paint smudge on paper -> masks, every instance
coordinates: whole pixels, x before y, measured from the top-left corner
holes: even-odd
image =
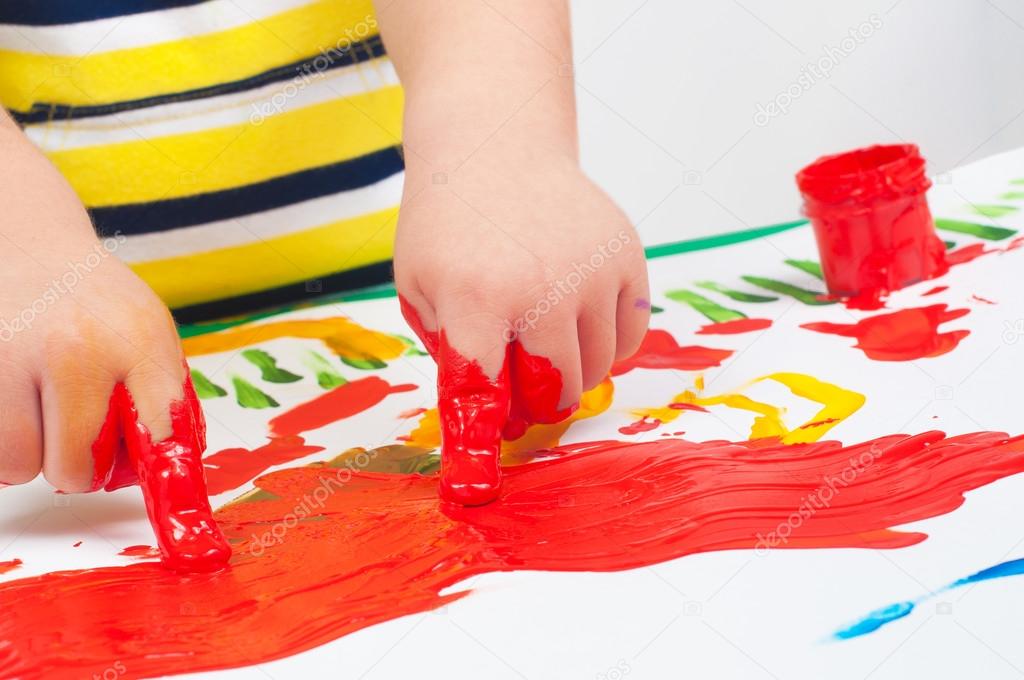
[[[670,423],[680,416],[683,410],[704,410],[708,407],[720,406],[747,411],[756,414],[749,434],[750,440],[773,439],[785,444],[816,442],[831,429],[857,411],[866,401],[862,394],[799,373],[776,373],[758,378],[746,384],[743,389],[768,381],[776,382],[786,387],[797,397],[815,402],[823,406],[809,420],[791,429],[784,423],[785,408],[753,399],[740,391],[714,395],[704,395],[701,381],[693,389],[677,394],[666,407],[639,409],[632,412],[642,420],[652,419],[662,423]]]
[[[203,399],[210,399],[222,397],[227,395],[227,391],[207,378],[203,373],[196,369],[192,368],[190,373],[198,398]]]
[[[739,311],[726,308],[706,297],[685,289],[680,289],[667,292],[665,296],[672,300],[686,304],[713,322],[718,323],[745,318],[746,315]]]
[[[814,260],[798,259],[787,259],[783,261],[788,265],[811,275],[820,280],[824,280],[824,277],[820,263]]]
[[[657,329],[650,329],[646,334],[639,349],[633,356],[613,364],[611,371],[611,376],[618,376],[637,368],[690,371],[701,370],[718,366],[726,359],[733,354],[732,350],[714,349],[701,346],[680,346],[668,331]]]
[[[303,362],[305,366],[314,372],[319,386],[324,389],[332,389],[344,384],[348,381],[335,370],[328,360],[317,352],[310,351],[305,354],[303,358]]]
[[[324,450],[323,447],[307,445],[301,436],[284,436],[270,439],[267,444],[251,450],[239,447],[225,449],[206,456],[203,461],[209,495],[216,495],[241,486],[273,466],[281,465]]]
[[[969,208],[973,212],[984,217],[995,218],[1000,218],[1015,213],[1019,210],[1016,206],[997,204],[970,204]]]
[[[18,568],[23,565],[22,560],[15,558],[15,559],[4,561],[0,561],[0,575],[5,574]]]
[[[236,403],[243,408],[259,409],[279,407],[279,403],[275,399],[252,384],[240,376],[234,375],[230,377],[236,394]]]
[[[966,221],[941,218],[935,218],[935,225],[937,229],[949,232],[961,233],[991,241],[1003,240],[1017,234],[1017,230]]]
[[[118,555],[130,557],[142,560],[159,558],[160,554],[158,549],[152,546],[140,544],[128,546],[121,550]]]
[[[832,637],[837,640],[846,640],[862,636],[876,631],[884,626],[906,617],[912,613],[918,605],[955,589],[986,581],[1013,576],[1024,575],[1024,559],[1015,559],[998,564],[953,582],[933,592],[920,596],[915,599],[896,603],[874,610],[859,620],[835,632]]]
[[[272,436],[281,437],[298,435],[365,411],[381,402],[389,395],[417,389],[416,385],[410,384],[393,385],[375,375],[348,382],[320,396],[294,407],[288,411],[275,417],[268,422]]]
[[[241,356],[254,365],[260,370],[262,380],[273,383],[289,383],[301,380],[301,376],[280,368],[277,365],[277,360],[265,351],[253,348],[241,351]]]
[[[696,333],[698,335],[722,335],[739,334],[767,329],[772,326],[772,320],[768,319],[745,318],[722,322],[709,324],[700,328]]]
[[[763,303],[777,301],[778,297],[760,295],[732,289],[712,281],[695,282],[695,286],[708,290],[720,293],[736,301],[752,303]]]
[[[978,302],[989,305],[996,305],[997,303],[991,300],[976,294],[972,294],[971,299]]]
[[[868,358],[879,361],[906,361],[943,355],[953,350],[971,332],[965,329],[939,333],[939,325],[962,317],[970,312],[966,309],[948,309],[946,304],[937,304],[926,307],[906,309],[865,318],[854,324],[841,324],[825,322],[804,324],[800,327],[817,332],[855,338],[858,342],[853,346],[863,351]]]
[[[621,427],[617,430],[622,434],[627,435],[634,435],[650,431],[655,429],[662,425],[662,422],[656,418],[649,419],[644,415],[641,419],[626,426]]]
[[[847,447],[831,442],[790,446],[755,442],[698,444],[667,438],[644,443],[590,442],[555,449],[543,460],[508,469],[498,502],[479,509],[437,504],[435,476],[374,473],[318,466],[276,471],[259,479],[260,490],[219,510],[215,516],[235,543],[231,570],[182,580],[153,563],[55,573],[0,584],[6,615],[0,619],[0,639],[7,641],[0,659],[0,675],[69,678],[100,672],[118,660],[141,677],[253,665],[305,651],[377,623],[437,608],[471,594],[455,585],[481,573],[521,570],[610,571],[638,568],[701,552],[756,548],[758,539],[786,522],[794,508],[831,478],[840,478],[853,461],[870,460],[826,506],[813,513],[776,548],[900,548],[926,540],[926,534],[892,529],[956,510],[967,492],[1024,470],[1024,441],[994,431],[950,437],[930,432],[913,436],[893,435]],[[132,607],[110,607],[117,600],[131,601]]]
[[[806,305],[815,306],[821,306],[835,304],[836,300],[830,299],[825,292],[805,289],[786,282],[762,277],[745,275],[741,277],[744,281],[768,290],[791,297]]]
[[[939,285],[941,286],[936,286],[923,293],[922,296],[933,296],[948,290],[948,286],[944,285]]]

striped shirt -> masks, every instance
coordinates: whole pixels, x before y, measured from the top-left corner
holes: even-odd
[[[400,150],[402,90],[381,42],[371,0],[0,0],[0,101],[76,190],[101,235],[124,234],[115,253],[158,293],[181,321],[192,321],[387,280],[403,174]]]

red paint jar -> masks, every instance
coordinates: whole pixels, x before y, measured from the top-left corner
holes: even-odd
[[[829,292],[836,297],[850,298],[866,307],[880,307],[880,299],[893,290],[943,274],[947,269],[944,245],[936,234],[925,194],[931,184],[925,173],[925,162],[915,144],[878,145],[840,154],[822,157],[799,172],[796,179],[804,200],[804,212],[811,219],[817,242],[824,276]]]

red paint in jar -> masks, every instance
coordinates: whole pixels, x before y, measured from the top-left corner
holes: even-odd
[[[796,180],[804,200],[804,212],[811,220],[818,245],[824,278],[831,295],[847,300],[848,306],[871,309],[880,307],[882,299],[891,291],[944,274],[948,270],[944,245],[936,234],[925,194],[931,183],[925,174],[925,162],[915,144],[874,146],[820,158],[797,174]]]

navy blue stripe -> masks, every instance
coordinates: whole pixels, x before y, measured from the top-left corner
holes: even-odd
[[[174,309],[172,313],[178,324],[189,324],[264,310],[283,305],[315,300],[323,296],[341,293],[393,281],[392,262],[390,260],[340,272],[319,278],[248,294]]]
[[[357,158],[315,168],[236,188],[184,197],[144,203],[115,206],[90,208],[89,213],[98,232],[104,236],[119,232],[125,235],[150,233],[233,218],[268,210],[319,197],[366,186],[391,176],[404,168],[400,147],[390,147]]]
[[[199,4],[206,0],[8,0],[0,3],[0,23],[38,26],[76,23]]]
[[[80,119],[157,106],[162,104],[195,100],[254,89],[275,82],[283,81],[298,77],[315,79],[319,73],[371,60],[386,54],[383,43],[379,35],[358,43],[354,43],[343,49],[332,49],[293,63],[271,69],[261,73],[238,80],[180,92],[156,95],[138,99],[94,105],[74,106],[57,103],[34,103],[28,111],[11,110],[10,114],[21,125],[44,123],[54,120]]]

